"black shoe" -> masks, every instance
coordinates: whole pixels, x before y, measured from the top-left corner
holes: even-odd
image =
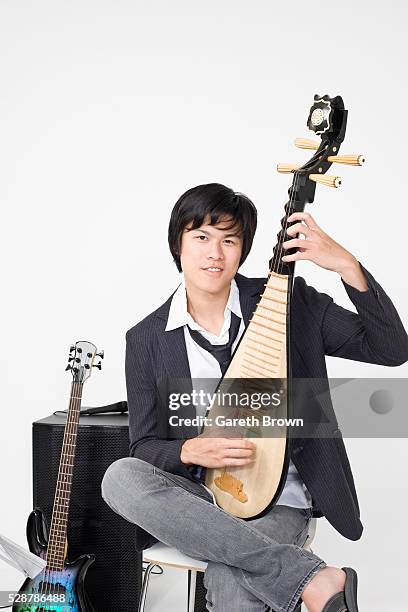
[[[354,569],[347,567],[342,568],[346,575],[345,590],[335,594],[327,602],[322,612],[358,612],[357,595],[357,574]]]

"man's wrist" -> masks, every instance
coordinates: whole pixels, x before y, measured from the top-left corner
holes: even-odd
[[[181,448],[180,457],[181,462],[187,466],[193,465],[193,462],[190,461],[188,451],[186,447],[188,440],[186,440],[183,444]]]
[[[368,290],[368,285],[365,276],[358,260],[353,256],[338,270],[338,271],[344,283],[348,284],[349,286],[353,287],[361,292],[364,292]]]

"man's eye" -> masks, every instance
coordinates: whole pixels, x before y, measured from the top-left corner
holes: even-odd
[[[202,241],[206,240],[208,238],[204,235],[199,235],[196,237]],[[204,240],[201,240],[202,239]]]
[[[227,239],[223,242],[233,245],[236,243],[232,240],[228,239]]]

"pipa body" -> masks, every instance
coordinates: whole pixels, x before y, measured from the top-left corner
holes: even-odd
[[[256,446],[255,461],[252,465],[214,469],[207,469],[206,478],[206,485],[213,491],[218,505],[235,516],[242,518],[253,518],[260,515],[273,502],[284,483],[285,469],[285,458],[288,463],[288,441],[286,425],[269,427],[263,424],[264,417],[283,420],[289,417],[289,402],[287,385],[289,357],[288,352],[289,326],[289,299],[291,287],[290,277],[272,272],[269,276],[259,303],[239,344],[235,351],[227,371],[218,388],[217,397],[236,389],[242,393],[247,389],[253,393],[267,393],[271,391],[272,379],[276,379],[277,387],[273,390],[280,395],[279,405],[265,410],[253,410],[240,407],[230,410],[216,401],[213,404],[208,416],[214,423],[217,416],[236,418],[254,417],[258,425],[235,427],[228,425],[224,428],[217,426],[215,432],[213,426],[204,428],[203,435],[211,435],[249,437]]]

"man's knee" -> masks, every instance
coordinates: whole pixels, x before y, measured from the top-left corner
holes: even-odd
[[[135,488],[142,479],[144,474],[153,474],[153,466],[145,461],[132,457],[124,457],[113,462],[107,469],[103,477],[101,484],[101,491],[103,499],[108,503],[111,500],[118,498],[118,493],[129,487]]]

